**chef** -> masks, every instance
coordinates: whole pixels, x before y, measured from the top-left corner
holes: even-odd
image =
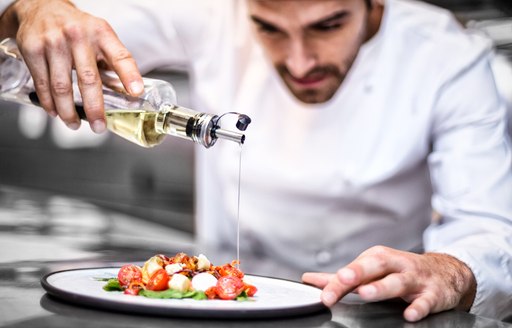
[[[498,319],[512,315],[512,158],[510,138],[505,133],[505,106],[496,89],[490,65],[493,50],[488,40],[465,31],[447,11],[412,0],[228,0],[160,1],[20,0],[2,2],[4,11],[0,19],[0,37],[15,37],[31,72],[41,104],[50,115],[59,117],[73,130],[80,126],[71,98],[70,72],[75,67],[90,126],[94,132],[103,133],[105,124],[98,67],[115,70],[132,96],[142,93],[141,73],[160,67],[177,67],[189,71],[194,109],[214,113],[241,111],[253,119],[242,151],[228,142],[196,153],[197,195],[196,205],[198,242],[206,247],[236,247],[238,166],[241,151],[243,156],[240,246],[271,257],[303,274],[303,281],[323,288],[322,301],[329,307],[354,290],[367,302],[399,297],[410,303],[403,313],[407,321],[417,321],[429,314],[455,308]]]

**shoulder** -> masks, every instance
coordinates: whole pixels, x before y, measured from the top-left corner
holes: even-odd
[[[388,6],[384,22],[385,40],[396,52],[401,52],[408,57],[411,64],[416,66],[420,63],[427,65],[430,72],[435,73],[448,79],[470,67],[489,54],[492,50],[492,42],[482,34],[467,29],[447,10],[425,3],[413,0],[389,0],[385,3]]]

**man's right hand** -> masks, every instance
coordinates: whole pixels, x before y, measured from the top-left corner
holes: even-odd
[[[143,82],[135,61],[106,21],[78,10],[69,0],[18,0],[5,11],[0,20],[0,38],[11,37],[15,38],[22,55],[31,73],[39,100],[43,108],[52,116],[59,116],[71,129],[77,129],[80,125],[80,120],[74,108],[71,71],[76,68],[79,88],[83,99],[84,108],[92,130],[99,133],[105,130],[105,121],[102,88],[98,67],[112,70],[116,72],[128,92],[135,97],[143,92]]]

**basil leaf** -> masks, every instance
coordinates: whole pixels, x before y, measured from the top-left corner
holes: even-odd
[[[193,296],[191,296],[192,299],[197,300],[206,300],[207,298],[206,294],[204,292],[200,291],[196,291]]]
[[[171,289],[168,289],[163,291],[159,291],[143,290],[139,291],[139,295],[142,296],[149,298],[160,299],[179,299],[183,298],[183,293],[179,291]]]
[[[247,301],[251,299],[247,294],[246,291],[243,291],[243,292],[239,294],[236,298],[236,301]]]
[[[104,290],[107,291],[123,291],[123,289],[118,280],[119,279],[113,278],[111,279],[109,279],[105,285],[103,287]]]
[[[192,291],[182,292],[172,289],[168,289],[163,291],[159,291],[141,290],[138,295],[149,298],[160,299],[174,299],[191,298],[195,300],[203,300],[207,299],[205,293],[201,291]]]
[[[117,279],[114,277],[110,277],[106,278],[102,277],[95,277],[94,280],[99,281],[107,282],[112,279]]]

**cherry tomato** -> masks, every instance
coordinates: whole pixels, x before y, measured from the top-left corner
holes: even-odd
[[[139,293],[140,289],[138,288],[129,288],[125,289],[123,293],[127,295],[137,296]]]
[[[142,273],[141,268],[137,266],[132,264],[128,264],[121,267],[118,273],[118,280],[121,286],[126,287],[132,282],[138,282],[142,280]]]
[[[230,264],[226,264],[218,268],[219,274],[222,276],[232,276],[240,278],[242,278],[244,277],[244,273],[236,267]]]
[[[165,269],[158,269],[158,270],[153,273],[153,274],[150,278],[146,286],[147,290],[158,291],[168,289],[168,283],[170,279],[170,278],[168,274]]]
[[[247,295],[247,296],[252,297],[257,292],[257,288],[255,286],[247,284],[245,284],[244,289]]]
[[[226,300],[232,300],[236,298],[244,289],[244,285],[243,281],[239,278],[235,276],[223,276],[218,279],[216,287],[216,291],[219,298]]]

